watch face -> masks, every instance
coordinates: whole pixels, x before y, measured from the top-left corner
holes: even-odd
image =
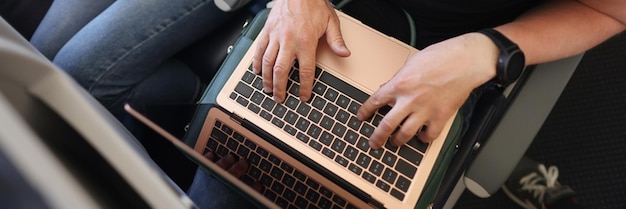
[[[522,52],[518,50],[516,50],[510,54],[510,58],[506,66],[507,67],[506,71],[506,79],[510,81],[514,81],[518,79],[523,70],[525,65],[525,61],[524,56]]]

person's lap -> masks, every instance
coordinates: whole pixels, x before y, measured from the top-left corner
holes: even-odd
[[[211,0],[185,0],[171,1],[163,0],[141,1],[93,1],[60,0],[54,2],[49,12],[33,37],[30,41],[57,65],[68,73],[114,114],[122,110],[122,105],[132,95],[142,95],[157,92],[152,98],[168,98],[163,92],[155,91],[144,93],[133,93],[134,88],[149,77],[158,75],[157,70],[162,63],[184,47],[208,33],[232,14],[220,11]],[[182,67],[179,79],[167,73],[171,86],[191,85],[198,86],[197,79],[189,79],[193,74],[189,69]],[[168,88],[168,86],[158,85],[153,88]]]

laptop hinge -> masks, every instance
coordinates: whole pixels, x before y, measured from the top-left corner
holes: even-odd
[[[239,124],[242,124],[243,118],[234,112],[230,115],[230,119],[234,121]]]
[[[381,209],[385,208],[383,204],[373,198],[370,198],[368,202],[368,205],[372,206],[373,208],[377,208]]]

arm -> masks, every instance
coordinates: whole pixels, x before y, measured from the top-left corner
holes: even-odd
[[[404,144],[417,132],[422,141],[431,141],[439,136],[445,123],[460,107],[467,98],[472,90],[495,77],[495,65],[499,53],[498,49],[490,39],[480,33],[468,33],[429,46],[412,57],[393,78],[373,94],[363,105],[359,111],[358,117],[363,120],[369,117],[379,108],[388,104],[393,106],[392,110],[385,116],[370,138],[370,147],[380,148],[402,122],[402,127],[390,137],[391,143],[396,146]],[[526,56],[526,64],[534,64],[556,60],[580,53],[595,46],[625,29],[625,18],[626,2],[618,0],[594,1],[590,3],[584,2],[558,0],[547,3],[527,12],[515,21],[496,27],[502,33],[518,45]],[[428,126],[426,130],[418,130],[423,125]]]
[[[536,64],[555,60],[571,56],[578,54],[595,46],[625,29],[626,15],[626,1],[618,0],[601,1],[595,0],[588,3],[581,1],[558,1],[550,2],[526,13],[515,21],[495,28],[518,44],[521,49],[525,53],[527,64]]]

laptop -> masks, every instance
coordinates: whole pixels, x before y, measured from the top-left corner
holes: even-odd
[[[264,185],[262,196],[268,201],[282,208],[415,208],[446,139],[455,117],[450,118],[439,138],[429,144],[425,144],[415,137],[404,146],[394,147],[388,144],[377,150],[369,148],[367,139],[389,108],[383,108],[367,121],[356,120],[356,112],[362,103],[381,85],[391,78],[417,50],[393,38],[387,36],[361,23],[357,20],[337,10],[343,36],[352,53],[350,57],[344,58],[336,56],[324,41],[320,41],[317,52],[317,66],[312,98],[305,104],[298,99],[298,64],[294,62],[287,88],[289,92],[284,103],[275,103],[269,94],[263,93],[261,76],[252,73],[251,66],[256,42],[249,46],[234,68],[225,70],[223,66],[205,94],[203,100],[213,100],[215,104],[202,119],[200,131],[192,147],[198,154],[212,151],[222,157],[230,153],[249,160],[251,167],[242,180],[247,183],[257,181]]]

